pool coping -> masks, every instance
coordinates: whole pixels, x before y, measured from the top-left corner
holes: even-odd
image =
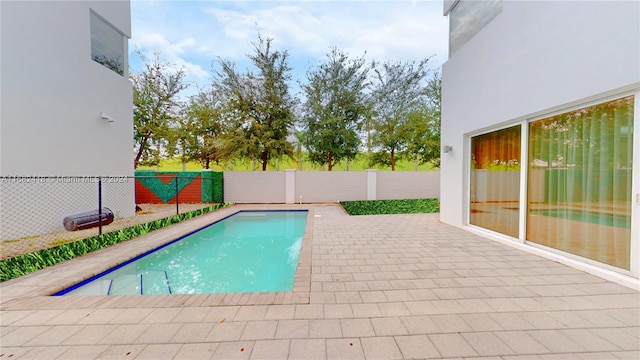
[[[223,208],[112,246],[0,284],[0,302],[3,306],[25,304],[31,307],[39,302],[48,303],[54,302],[69,308],[86,307],[116,308],[127,307],[145,307],[152,303],[157,307],[182,305],[197,306],[250,305],[306,304],[310,302],[314,211],[315,205],[260,205],[241,204]],[[50,296],[56,293],[105,271],[115,266],[163,245],[189,233],[230,216],[243,210],[308,210],[307,223],[305,229],[292,290],[287,292],[232,293],[220,294],[183,294],[149,295],[86,296]]]

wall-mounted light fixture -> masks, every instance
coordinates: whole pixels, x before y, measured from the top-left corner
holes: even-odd
[[[104,112],[100,112],[100,117],[102,120],[106,120],[108,122],[112,122],[116,121],[111,117],[109,116]]]
[[[444,145],[442,148],[442,152],[445,153],[451,153],[452,151],[452,146],[450,145]]]

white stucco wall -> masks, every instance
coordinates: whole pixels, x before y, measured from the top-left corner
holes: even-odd
[[[132,149],[133,141],[132,86],[126,73],[122,76],[93,61],[91,57],[90,8],[109,21],[129,38],[131,30],[129,1],[1,1],[1,66],[0,163],[0,175],[133,175]],[[102,111],[114,119],[111,123],[99,118]]]
[[[466,149],[468,136],[499,126],[517,122],[567,107],[625,91],[637,91],[640,87],[640,2],[634,1],[613,2],[609,1],[504,1],[502,12],[460,49],[443,65],[442,84],[442,145],[453,145],[452,153],[442,155],[441,178],[441,221],[458,226],[464,225],[468,199]]]
[[[88,176],[92,175],[133,176],[133,133],[132,86],[128,78],[128,49],[125,43],[125,75],[121,76],[91,59],[90,10],[95,12],[119,29],[127,38],[131,38],[130,2],[117,1],[0,1],[0,43],[1,49],[0,76],[0,176],[36,177],[41,176]],[[51,180],[37,186],[24,184],[5,178],[0,189],[0,228],[8,231],[10,215],[20,214],[20,231],[11,231],[13,236],[23,236],[61,229],[62,216],[97,209],[95,181],[87,180],[87,184],[68,184]],[[135,206],[133,182],[127,183],[103,196],[103,202],[111,204],[112,210],[122,217],[134,215]],[[115,122],[108,122],[100,118],[101,111],[113,118]]]
[[[439,171],[402,172],[372,171],[296,171],[291,170],[282,172],[224,172],[224,200],[229,202],[246,203],[331,203],[342,201],[399,199],[439,198],[440,179]],[[368,182],[372,176],[374,181]]]

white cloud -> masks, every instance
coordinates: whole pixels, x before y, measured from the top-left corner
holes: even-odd
[[[132,26],[134,30],[131,45],[143,49],[146,55],[159,51],[168,61],[184,67],[198,83],[207,80],[211,62],[219,57],[230,59],[237,62],[239,68],[244,68],[247,63],[246,54],[252,53],[251,42],[256,42],[258,32],[274,39],[274,46],[280,50],[285,50],[302,65],[314,64],[328,52],[330,46],[336,46],[354,56],[360,56],[366,51],[368,60],[418,60],[435,54],[439,55],[432,61],[435,67],[446,61],[448,32],[447,19],[442,16],[442,3],[438,1],[387,1],[216,1],[198,2],[132,1]],[[307,68],[294,70],[303,75]]]

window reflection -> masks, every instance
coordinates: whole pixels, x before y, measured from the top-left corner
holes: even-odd
[[[527,234],[527,240],[621,268],[630,269],[630,251],[632,150],[633,104],[635,97],[631,96],[601,104],[565,113],[531,123],[529,127],[530,138],[529,147]]]
[[[124,75],[124,58],[125,36],[91,11],[90,19],[91,35],[91,58],[95,61],[121,75]]]
[[[450,24],[449,45],[449,54],[452,54],[462,47],[467,42],[502,11],[502,0],[460,0],[451,11],[449,17]]]
[[[517,238],[519,234],[520,153],[521,126],[517,126],[474,137],[471,140],[471,167],[470,212],[469,216],[470,224],[475,225]]]

